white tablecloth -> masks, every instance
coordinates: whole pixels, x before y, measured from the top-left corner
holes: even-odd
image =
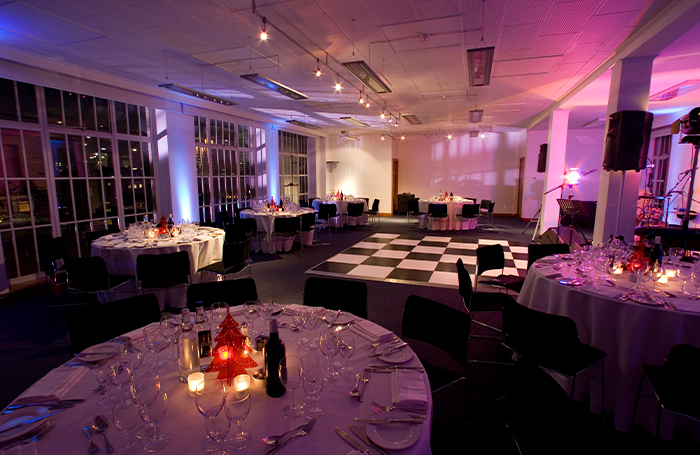
[[[335,228],[340,227],[347,222],[347,209],[349,203],[363,203],[363,214],[358,225],[364,225],[368,224],[368,217],[365,213],[368,209],[367,201],[363,199],[356,199],[351,201],[345,200],[338,201],[328,200],[316,199],[312,201],[313,208],[317,213],[319,210],[320,204],[335,204],[337,213],[339,215],[337,221],[331,221],[331,223]]]
[[[225,234],[223,230],[205,227],[201,227],[193,241],[181,242],[177,238],[166,240],[158,240],[156,246],[148,247],[135,246],[146,242],[128,242],[123,234],[113,234],[102,237],[92,242],[91,251],[93,256],[98,256],[104,259],[110,274],[136,275],[136,257],[141,254],[164,254],[182,251],[187,251],[190,259],[190,270],[191,282],[198,282],[197,270],[213,263],[221,261],[222,257]],[[184,293],[173,293],[166,291],[156,292],[163,309],[165,301],[169,302],[171,306],[184,307]]]
[[[660,306],[649,306],[631,301],[618,301],[614,297],[627,293],[626,289],[605,285],[574,287],[563,285],[546,276],[557,272],[549,267],[540,268],[532,266],[517,301],[522,304],[540,311],[569,317],[576,323],[581,341],[608,353],[605,362],[605,411],[614,413],[615,427],[623,432],[629,429],[636,394],[645,364],[661,366],[674,344],[683,343],[700,346],[700,301],[665,297],[670,301],[691,311],[673,311]],[[655,400],[642,397],[635,422],[649,429],[655,428]],[[591,380],[591,410],[599,413],[600,396],[599,382]],[[669,425],[673,420],[667,413],[663,418],[662,436],[668,437]],[[657,285],[658,289],[669,290],[680,289],[680,281],[674,281],[664,285]],[[635,284],[630,282],[626,274],[618,280],[619,285],[631,288]],[[560,272],[566,276],[573,275],[571,268],[565,266]],[[576,390],[582,393],[584,382],[577,380]],[[590,371],[593,376],[599,377],[599,368]],[[647,380],[643,394],[650,394]]]
[[[273,244],[274,224],[275,217],[299,217],[305,213],[314,213],[313,209],[309,208],[299,208],[297,212],[268,212],[270,213],[255,212],[250,209],[242,210],[239,215],[243,218],[253,218],[256,220],[257,230],[267,232],[264,248],[260,245],[255,245],[256,250],[260,249],[264,252],[289,251],[293,244],[293,239],[278,239],[274,242],[275,246],[274,251],[270,251],[269,246]],[[313,241],[313,230],[309,233],[303,233],[302,238],[304,244],[311,245]]]
[[[433,220],[432,230],[460,230],[460,224],[462,224],[461,229],[476,229],[476,221],[469,220],[459,221],[456,220],[456,215],[461,214],[463,204],[473,204],[472,200],[468,200],[463,202],[435,202],[423,199],[425,200],[419,200],[419,212],[428,214],[429,204],[446,204],[448,216],[446,221]],[[428,224],[419,226],[422,228],[427,226]],[[425,218],[427,222],[427,214]]]
[[[348,376],[334,382],[325,383],[319,404],[324,413],[308,436],[296,438],[280,451],[281,454],[307,454],[346,455],[352,448],[333,431],[336,426],[351,434],[348,427],[355,417],[368,418],[373,415],[371,404],[372,400],[387,404],[391,401],[390,374],[372,373],[370,381],[366,386],[364,402],[360,403],[347,392],[354,386],[354,377]],[[98,405],[103,396],[94,391],[97,384],[93,371],[88,371],[72,389],[65,395],[63,399],[82,398],[87,400],[59,415],[50,418],[56,428],[37,443],[38,455],[70,455],[86,453],[89,443],[82,429],[97,415],[104,415],[109,419],[110,426],[106,433],[116,452],[126,441],[125,435],[117,431],[113,424],[111,409]],[[161,386],[168,396],[167,410],[163,422],[162,432],[169,435],[171,441],[162,454],[196,454],[203,453],[199,445],[206,436],[203,416],[197,411],[194,398],[190,397],[187,385],[179,382],[176,362],[172,362],[160,372]],[[263,455],[271,448],[260,441],[265,436],[281,433],[302,422],[304,417],[291,420],[285,419],[281,413],[283,407],[289,403],[290,397],[286,394],[279,398],[271,398],[266,395],[264,388],[251,388],[251,410],[242,428],[252,436],[252,444],[240,453]],[[419,427],[421,433],[417,442],[411,447],[395,453],[410,455],[430,455],[430,434],[432,415],[432,402],[427,377],[424,373],[429,409],[426,421]],[[354,333],[356,351],[349,362],[358,373],[371,363],[381,363],[376,358],[368,359],[371,348],[368,341]],[[296,352],[294,341],[299,333],[280,328],[280,335],[285,344],[288,356]],[[98,435],[92,438],[101,447],[100,454],[104,452],[104,439]],[[244,319],[231,308],[235,319],[240,323]],[[419,360],[415,357],[406,364],[419,365]],[[280,321],[291,322],[291,316],[281,316]],[[301,397],[301,387],[294,393],[298,401]],[[235,426],[233,422],[228,436],[233,437]],[[216,373],[208,373],[206,377],[216,377]],[[46,377],[38,382],[51,380]],[[363,424],[355,424],[364,429]],[[314,355],[320,355],[317,349]]]

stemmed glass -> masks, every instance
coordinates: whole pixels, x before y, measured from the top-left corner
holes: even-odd
[[[216,407],[222,407],[225,403],[225,390],[222,382],[217,380],[206,380],[197,386],[195,398],[195,402],[198,410],[202,415],[206,417],[208,411]],[[200,444],[205,451],[209,452],[218,450],[221,446],[213,439],[208,437]]]
[[[306,327],[309,333],[308,339],[309,341],[309,349],[313,351],[319,346],[319,338],[316,336],[318,327],[321,325],[321,315],[318,309],[308,309],[308,316],[306,324]]]
[[[678,264],[677,272],[679,277],[682,281],[682,290],[681,288],[682,293],[686,295],[691,294],[685,290],[685,286],[687,281],[692,278],[693,271],[693,267],[691,264],[683,263]]]
[[[118,403],[112,408],[113,414],[113,420],[115,427],[126,435],[127,439],[126,445],[119,449],[118,453],[124,455],[129,455],[133,454],[140,449],[140,443],[137,441],[132,441],[131,435],[140,421],[140,416],[138,406],[134,401],[127,399]]]
[[[295,343],[299,348],[304,349],[308,347],[308,338],[304,334],[308,320],[309,314],[308,310],[304,308],[296,310],[292,311],[293,322],[299,331],[301,335],[295,339]]]
[[[310,407],[306,409],[308,417],[315,418],[320,418],[323,412],[318,405],[319,400],[324,384],[323,371],[318,357],[308,356],[302,360],[302,377],[304,390],[310,401]]]
[[[131,361],[125,358],[121,358],[110,365],[109,378],[111,382],[121,393],[119,398],[123,399],[126,392],[127,385],[132,381],[133,375],[133,367]]]
[[[696,264],[694,267],[693,265],[693,270],[691,278],[693,284],[695,288],[695,295],[692,300],[697,300],[699,296],[698,293],[698,289],[700,286],[700,269]]]
[[[327,368],[329,375],[329,379],[332,378],[333,380],[337,379],[339,374],[336,363],[338,363],[333,360],[339,351],[339,338],[337,334],[329,330],[320,336],[319,342],[320,350],[327,361]]]
[[[287,405],[283,408],[282,413],[285,418],[293,419],[302,415],[303,413],[303,406],[295,404],[294,391],[301,383],[301,373],[302,369],[301,364],[301,358],[297,356],[285,356],[280,362],[278,373],[282,384],[291,394],[291,404]]]
[[[269,337],[269,329],[267,326],[267,321],[271,318],[273,310],[273,304],[272,299],[266,298],[264,299],[259,299],[256,308],[258,313],[263,320],[265,324],[264,323],[265,328],[263,333]]]
[[[144,359],[144,354],[141,349],[138,348],[136,344],[132,344],[129,349],[123,345],[119,347],[119,357],[121,358],[128,359],[131,363],[132,367],[132,371],[136,371],[142,364]]]
[[[683,248],[677,247],[671,247],[673,248],[669,248],[669,257],[671,260],[672,264],[673,264],[677,267],[679,264],[681,260],[684,255],[685,251]]]
[[[639,278],[638,276],[638,281],[640,284],[640,288],[642,291],[645,289],[646,285],[645,283],[649,282],[651,279],[652,271],[652,267],[648,265],[640,272]]]
[[[169,355],[168,360],[172,360],[177,359],[177,354],[175,346],[175,342],[181,331],[181,317],[177,317],[166,313],[161,319],[160,324],[160,329],[163,336],[172,346],[172,353]]]
[[[163,336],[159,325],[150,324],[143,329],[144,339],[144,343],[151,354],[148,361],[154,369],[158,367],[157,357],[159,352],[163,349],[167,341]]]
[[[657,261],[650,265],[649,268],[650,279],[653,281],[652,291],[655,291],[656,284],[659,280],[665,273],[663,266]]]
[[[353,367],[349,365],[349,360],[352,356],[355,350],[355,339],[351,334],[347,333],[340,336],[339,351],[345,362],[344,366],[342,368],[342,372],[351,376],[354,371]]]
[[[214,302],[211,307],[211,312],[212,330],[216,329],[217,333],[219,327],[229,313],[229,307],[228,303],[224,302]]]
[[[99,384],[98,389],[102,390],[102,394],[106,396],[98,403],[103,406],[112,406],[119,401],[116,396],[111,395],[111,386],[110,373],[112,362],[109,360],[103,360],[95,365],[94,371],[96,379]]]
[[[215,447],[214,451],[218,451],[218,455],[224,455],[228,453],[225,444],[230,427],[231,422],[229,409],[225,405],[221,405],[210,408],[205,415],[205,428],[208,435],[208,439],[212,442],[212,447]]]
[[[144,445],[144,449],[148,452],[155,452],[161,450],[167,446],[170,441],[170,437],[166,434],[160,432],[161,422],[167,410],[167,395],[162,389],[154,389],[146,393],[142,394],[139,400],[139,411],[144,422],[152,425],[154,429],[153,438]]]
[[[242,423],[248,415],[251,405],[251,399],[249,390],[239,391],[233,390],[226,394],[226,405],[228,408],[231,421],[237,423],[237,430],[235,435],[231,440],[229,444],[230,448],[239,449],[244,448],[250,444],[252,440],[251,436],[242,430]]]

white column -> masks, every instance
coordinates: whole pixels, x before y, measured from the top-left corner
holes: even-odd
[[[547,163],[544,179],[544,190],[545,192],[562,184],[564,180],[569,111],[561,109],[557,109],[550,114],[548,142]],[[559,219],[559,206],[556,200],[561,198],[562,194],[561,190],[558,189],[548,194],[543,195],[540,217],[540,233],[541,233],[552,227],[557,227]]]
[[[622,200],[620,200],[620,193],[623,182],[623,171],[605,171],[601,169],[601,174],[596,215],[593,243],[604,242],[613,234],[623,235],[627,242],[632,242],[634,237],[634,229],[636,222],[637,204],[640,181],[640,172],[626,170],[622,192]],[[654,56],[621,59],[612,69],[612,74],[607,115],[624,110],[647,110],[651,75]],[[606,124],[606,132],[608,129],[609,118]],[[618,228],[618,214],[619,216],[619,231]]]

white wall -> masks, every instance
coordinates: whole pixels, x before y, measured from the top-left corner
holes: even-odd
[[[399,171],[399,193],[408,192],[422,198],[430,197],[440,192],[451,192],[456,195],[480,199],[488,199],[496,203],[494,213],[515,214],[517,210],[518,159],[523,143],[523,133],[517,132],[500,133],[488,132],[485,139],[478,138],[470,138],[468,134],[455,136],[449,141],[445,138],[432,139],[420,136],[408,136],[405,141],[398,141]]]
[[[383,141],[377,136],[362,136],[360,141],[352,141],[336,136],[332,136],[325,140],[327,145],[324,159],[320,159],[323,155],[317,152],[317,169],[319,196],[333,189],[339,189],[345,194],[351,194],[357,197],[368,197],[370,205],[375,198],[380,200],[379,213],[392,213],[391,188],[392,154],[392,141],[388,140]],[[331,179],[325,165],[325,161],[335,161],[339,162],[333,173],[333,183],[331,188]]]

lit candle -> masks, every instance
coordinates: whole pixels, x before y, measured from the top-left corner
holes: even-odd
[[[615,270],[614,268],[613,274],[617,275],[621,275],[623,273],[624,269],[622,266],[618,266]]]
[[[190,396],[194,397],[198,386],[204,382],[204,373],[200,372],[196,372],[189,375],[187,379]]]
[[[670,280],[675,278],[677,271],[676,269],[666,269],[666,275],[668,278]]]
[[[236,392],[241,392],[245,391],[249,389],[251,380],[249,374],[240,374],[234,378],[234,388]]]
[[[663,275],[659,278],[658,283],[663,284],[667,283],[668,281],[668,277],[667,275]]]

